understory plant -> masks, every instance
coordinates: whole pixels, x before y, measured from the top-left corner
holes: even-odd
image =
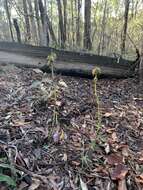
[[[18,173],[19,173],[21,172],[16,169],[15,168],[12,164],[9,163],[7,159],[1,158],[0,161],[0,184],[2,184],[6,186],[7,186],[8,189],[14,189],[16,188],[17,174]]]
[[[100,105],[99,98],[97,93],[97,89],[98,75],[99,77],[101,70],[100,72],[100,68],[96,67],[98,68],[93,69],[92,74],[94,78],[93,79],[93,88],[94,92],[95,102],[97,108],[96,115],[97,120],[96,125],[96,131],[97,135],[98,135],[101,128],[101,120]]]
[[[52,54],[48,55],[47,59],[47,63],[50,68],[51,68],[52,80],[53,89],[52,93],[52,97],[49,97],[53,99],[55,103],[54,106],[53,113],[52,126],[57,125],[58,125],[58,115],[56,107],[57,98],[58,94],[58,90],[56,85],[55,84],[55,80],[54,82],[55,77],[54,72],[54,63],[57,57],[57,55],[53,52],[50,53]]]
[[[57,57],[57,55],[53,52],[52,51],[50,55],[48,55],[47,59],[47,63],[48,65],[51,69],[52,78],[54,81],[54,63]]]

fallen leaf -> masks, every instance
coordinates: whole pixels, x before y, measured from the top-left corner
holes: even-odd
[[[118,138],[116,132],[113,132],[111,136],[112,140],[112,142],[118,142]]]
[[[36,190],[40,185],[40,180],[37,179],[33,179],[32,184],[33,185],[29,186],[28,190]]]
[[[67,155],[68,154],[64,153],[62,160],[66,162],[68,158],[67,159]]]
[[[112,112],[108,112],[103,115],[105,117],[109,117],[113,115],[113,113]]]
[[[128,173],[128,169],[125,165],[121,164],[120,164],[116,166],[111,175],[112,180],[123,180],[127,174]]]
[[[62,80],[59,81],[60,86],[67,88],[68,87],[66,83]]]
[[[76,166],[79,166],[80,164],[80,162],[74,161],[72,161],[72,164]]]
[[[107,158],[107,160],[106,160],[108,164],[113,165],[115,165],[123,163],[124,159],[123,160],[123,156],[116,154],[110,154]]]
[[[86,182],[85,184],[81,178],[80,179],[80,185],[82,190],[88,190],[88,188],[86,184]]]
[[[40,69],[33,69],[33,70],[36,74],[43,73]]]
[[[24,189],[28,188],[28,184],[27,183],[22,181],[18,187],[18,189],[16,190],[26,190]]]
[[[21,120],[17,121],[19,120],[13,120],[13,126],[17,127],[24,126],[22,127],[29,125],[30,123],[31,122],[26,122],[23,120]]]
[[[129,147],[127,146],[123,146],[122,150],[122,154],[124,157],[128,157],[129,155]]]

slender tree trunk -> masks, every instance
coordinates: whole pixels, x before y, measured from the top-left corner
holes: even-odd
[[[74,4],[73,0],[71,0],[71,22],[72,36],[72,44],[73,48],[75,44],[75,40],[74,29]]]
[[[8,1],[6,0],[4,2],[4,6],[5,8],[8,21],[10,34],[12,41],[14,41],[14,38],[12,29],[11,16],[9,10]]]
[[[84,21],[84,48],[90,50],[91,50],[92,46],[91,39],[91,0],[85,0],[85,6]]]
[[[140,63],[139,72],[140,81],[140,85],[142,88],[143,90],[143,49],[142,51]]]
[[[27,0],[23,0],[23,5],[24,17],[25,21],[26,33],[26,40],[25,38],[26,42],[27,42],[31,40],[30,26],[30,21],[29,20],[28,13]]]
[[[42,0],[37,1],[39,2],[39,7],[41,19],[43,32],[43,34],[42,38],[43,36],[42,41],[43,45],[49,46],[49,32],[48,31],[46,19],[47,19],[46,16],[46,9],[44,7]]]
[[[103,54],[105,47],[105,35],[106,25],[106,21],[107,13],[106,15],[107,7],[107,0],[105,0],[104,10],[103,14],[102,27],[102,46],[101,44],[102,48],[101,46],[102,51],[102,55]]]
[[[67,34],[67,0],[63,0],[63,4],[64,14],[64,41],[65,39],[64,44],[66,44]]]
[[[140,88],[140,92],[141,90],[143,94],[143,37],[142,35],[141,42],[142,40],[141,49],[140,57],[139,70],[139,80]],[[143,32],[143,27],[141,27],[142,29]]]
[[[125,52],[126,43],[126,39],[128,24],[128,18],[129,10],[130,0],[125,0],[125,9],[124,20],[123,33],[121,47],[121,54],[124,54]]]
[[[34,0],[35,13],[36,17],[37,27],[39,42],[39,45],[43,45],[41,43],[41,31],[40,22],[39,11],[39,7],[38,0]]]
[[[21,35],[19,26],[16,18],[14,20],[13,18],[13,23],[16,31],[17,39],[18,42],[21,43]]]
[[[29,12],[31,27],[31,34],[34,44],[37,44],[38,41],[37,34],[36,26],[34,18],[34,13],[31,0],[27,0],[27,1],[29,8]]]
[[[59,23],[60,37],[60,44],[63,49],[65,46],[64,41],[65,43],[64,29],[64,24],[62,11],[62,7],[61,0],[57,0],[58,11],[59,17]]]
[[[55,44],[56,46],[57,42],[56,37],[51,23],[48,15],[46,15],[46,18],[48,27],[50,34],[50,35],[52,39],[52,40]]]
[[[77,12],[76,28],[76,39],[78,47],[80,47],[81,43],[81,35],[80,31],[81,21],[81,12],[80,14],[81,10],[81,0],[76,0]]]

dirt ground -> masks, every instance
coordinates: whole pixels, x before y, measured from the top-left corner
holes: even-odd
[[[45,74],[37,69],[20,69],[13,66],[0,66],[0,169],[5,164],[12,164],[16,170],[16,179],[11,168],[1,171],[6,175],[15,179],[17,187],[14,189],[23,190],[33,190],[37,189],[41,190],[45,189],[50,190],[102,190],[143,190],[143,95],[138,85],[137,79],[126,79],[122,80],[112,79],[102,79],[97,82],[97,92],[99,99],[99,106],[97,103],[97,99],[95,98],[93,81],[81,78],[66,77],[58,75],[53,80],[50,74]],[[0,189],[8,189],[8,187],[2,182]],[[97,119],[100,115],[101,123]]]

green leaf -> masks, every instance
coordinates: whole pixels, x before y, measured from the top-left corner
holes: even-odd
[[[0,174],[0,182],[4,182],[8,184],[7,185],[14,187],[16,187],[16,182],[10,177],[6,175]]]
[[[2,163],[0,163],[0,168],[9,169],[15,173],[17,173],[21,174],[21,171],[14,168],[14,166],[8,164]]]

